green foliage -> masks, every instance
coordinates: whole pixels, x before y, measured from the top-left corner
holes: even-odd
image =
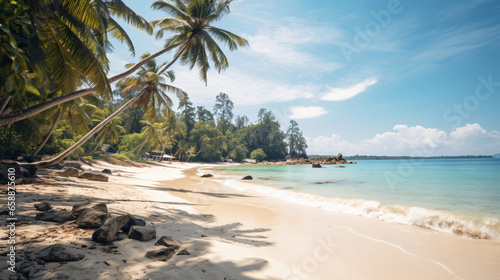
[[[92,161],[93,159],[93,157],[91,156],[86,156],[82,157],[83,160],[87,160]]]
[[[113,155],[114,157],[123,161],[130,161],[130,158],[125,155],[121,154],[117,154],[119,153]]]
[[[254,160],[260,161],[264,160],[267,156],[262,149],[261,150],[260,148],[253,151],[252,151],[250,155],[251,159],[256,159]]]
[[[143,141],[142,137],[140,133],[135,133],[131,134],[127,134],[120,137],[120,143],[118,146],[118,152],[120,153],[124,153],[128,152],[132,150],[141,144]]]
[[[306,150],[307,146],[306,141],[303,135],[298,126],[297,122],[291,119],[290,124],[290,125],[287,131],[287,137],[289,148],[289,155],[294,158],[300,157],[305,158],[307,158],[307,155]]]

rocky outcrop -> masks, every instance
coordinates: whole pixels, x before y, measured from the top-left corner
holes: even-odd
[[[322,168],[321,164],[317,163],[313,163],[312,166],[312,168]]]
[[[73,167],[64,167],[60,172],[56,172],[56,175],[63,177],[78,177],[80,173],[78,169]]]
[[[155,246],[175,247],[176,247],[180,248],[181,244],[182,243],[169,236],[162,236],[155,244]]]
[[[131,215],[120,215],[122,216],[117,216],[107,219],[104,224],[93,233],[92,239],[97,242],[108,243],[113,242],[117,233],[120,229],[124,227],[124,225],[128,223],[131,218]]]
[[[244,177],[243,176],[242,180],[253,180],[253,177],[249,175],[248,175]]]
[[[104,203],[78,203],[80,204],[75,204],[72,208],[72,214],[76,217],[77,217],[86,209],[95,209],[108,213],[108,209],[106,204]]]
[[[41,250],[38,254],[38,258],[45,261],[50,262],[76,261],[83,259],[85,255],[84,251],[65,245],[60,244],[56,244],[47,247]]]
[[[165,262],[172,258],[174,256],[178,249],[178,247],[167,247],[167,248],[155,251],[150,251],[146,253],[146,257],[152,259],[156,261],[163,261]]]
[[[48,202],[42,202],[38,203],[35,203],[34,206],[37,210],[42,211],[48,211],[52,209],[52,207],[50,203]]]
[[[84,209],[79,215],[76,221],[77,226],[81,228],[98,228],[102,226],[109,216],[108,217],[108,213],[102,211],[97,209]]]
[[[343,158],[343,156],[340,152],[337,156],[333,157],[311,158],[292,158],[287,156],[287,157],[285,161],[267,162],[258,163],[260,164],[267,165],[307,165],[312,164],[317,165],[346,164],[356,164],[356,162],[349,162]]]
[[[35,217],[36,220],[47,221],[61,223],[68,221],[74,220],[75,218],[72,213],[65,210],[64,210],[59,211],[47,212],[37,214]]]
[[[156,228],[153,226],[132,226],[130,229],[128,236],[131,239],[135,239],[141,241],[148,241],[153,239],[156,238]]]
[[[100,172],[107,174],[112,174],[112,171],[109,169],[105,169]]]
[[[95,181],[108,182],[109,180],[108,176],[101,174],[88,171],[84,171],[86,172],[82,172],[77,178],[84,179]]]
[[[134,226],[146,226],[146,222],[144,220],[136,218],[132,216],[131,216],[129,220],[126,223],[126,224],[121,227],[121,230],[124,232],[128,233],[131,227]]]

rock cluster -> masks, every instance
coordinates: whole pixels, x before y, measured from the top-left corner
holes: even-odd
[[[264,161],[258,164],[271,165],[310,165],[308,164],[315,165],[319,165],[342,164],[356,164],[356,162],[348,161],[344,159],[342,154],[340,152],[337,156],[333,157],[311,158],[306,159],[304,158],[297,159],[289,158],[285,161],[270,162]]]

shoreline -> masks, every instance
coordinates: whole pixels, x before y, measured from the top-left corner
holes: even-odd
[[[54,279],[59,277],[76,280],[91,279],[163,279],[167,276],[171,279],[342,279],[496,279],[500,274],[497,262],[500,257],[500,244],[485,240],[473,240],[423,228],[379,221],[351,215],[335,213],[312,207],[296,205],[254,193],[235,190],[218,181],[216,170],[211,170],[216,178],[200,178],[199,171],[218,166],[213,165],[189,163],[157,164],[144,168],[116,166],[100,162],[89,169],[98,170],[106,167],[113,171],[109,182],[95,182],[74,178],[64,178],[48,175],[36,182],[18,186],[19,214],[26,220],[19,227],[18,268],[34,267],[34,274],[28,279]],[[129,213],[157,227],[157,239],[145,242],[129,239],[122,233],[118,234],[119,239],[111,244],[99,244],[91,240],[92,230],[75,228],[74,221],[58,224],[34,220],[33,202],[49,199],[56,209],[70,209],[73,204],[83,201],[106,202],[112,215]],[[86,257],[78,262],[34,264],[21,260],[27,255],[36,255],[39,250],[51,244],[67,244],[84,250]],[[191,255],[176,255],[166,262],[154,261],[145,257],[147,251],[158,249],[153,243],[164,234],[182,242],[181,249],[185,249]],[[6,244],[1,244],[1,250],[5,250]]]

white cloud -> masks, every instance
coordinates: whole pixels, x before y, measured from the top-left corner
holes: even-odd
[[[362,82],[354,85],[342,88],[330,88],[328,93],[322,96],[321,99],[327,101],[341,101],[346,100],[352,98],[365,91],[371,86],[377,83],[379,81],[375,78],[368,78]]]
[[[299,107],[290,107],[291,116],[290,114],[289,118],[292,119],[305,119],[314,118],[327,114],[327,111],[322,107],[313,106],[305,107],[297,106]]]
[[[209,104],[213,104],[216,95],[221,92],[227,93],[235,104],[241,106],[265,104],[274,102],[279,103],[287,102],[302,98],[308,99],[314,97],[314,93],[318,91],[320,87],[313,85],[296,85],[269,79],[259,78],[255,76],[247,74],[235,68],[231,68],[220,74],[213,71],[208,73],[208,80],[209,82],[207,86],[195,76],[196,72],[184,70],[177,70],[175,85],[177,85],[187,92],[193,103]]]
[[[253,36],[247,36],[250,43],[250,48],[242,50],[258,57],[264,57],[271,62],[282,66],[293,67],[312,68],[316,71],[330,72],[338,69],[342,67],[339,63],[325,60],[316,56],[310,52],[303,50],[304,46],[310,48],[315,45],[327,43],[340,34],[336,29],[332,28],[306,26],[298,24],[292,24],[287,26],[283,26],[276,28],[268,28],[261,28],[257,34]]]
[[[388,155],[395,156],[399,155],[422,156],[455,155],[486,155],[498,153],[500,150],[500,134],[496,131],[487,132],[478,124],[467,124],[466,126],[460,127],[448,134],[444,131],[432,128],[427,128],[420,126],[409,127],[405,125],[398,125],[394,126],[392,131],[385,132],[374,136],[358,143],[351,143],[334,134],[329,137],[322,136],[313,138],[307,138],[307,142],[309,147],[308,152],[311,154],[334,154],[341,152],[347,155],[363,154],[368,155]]]
[[[112,53],[107,55],[109,62],[110,70],[108,76],[112,76],[116,74],[120,73],[126,70],[125,67],[126,64],[131,63],[122,59],[117,55],[114,53]]]

